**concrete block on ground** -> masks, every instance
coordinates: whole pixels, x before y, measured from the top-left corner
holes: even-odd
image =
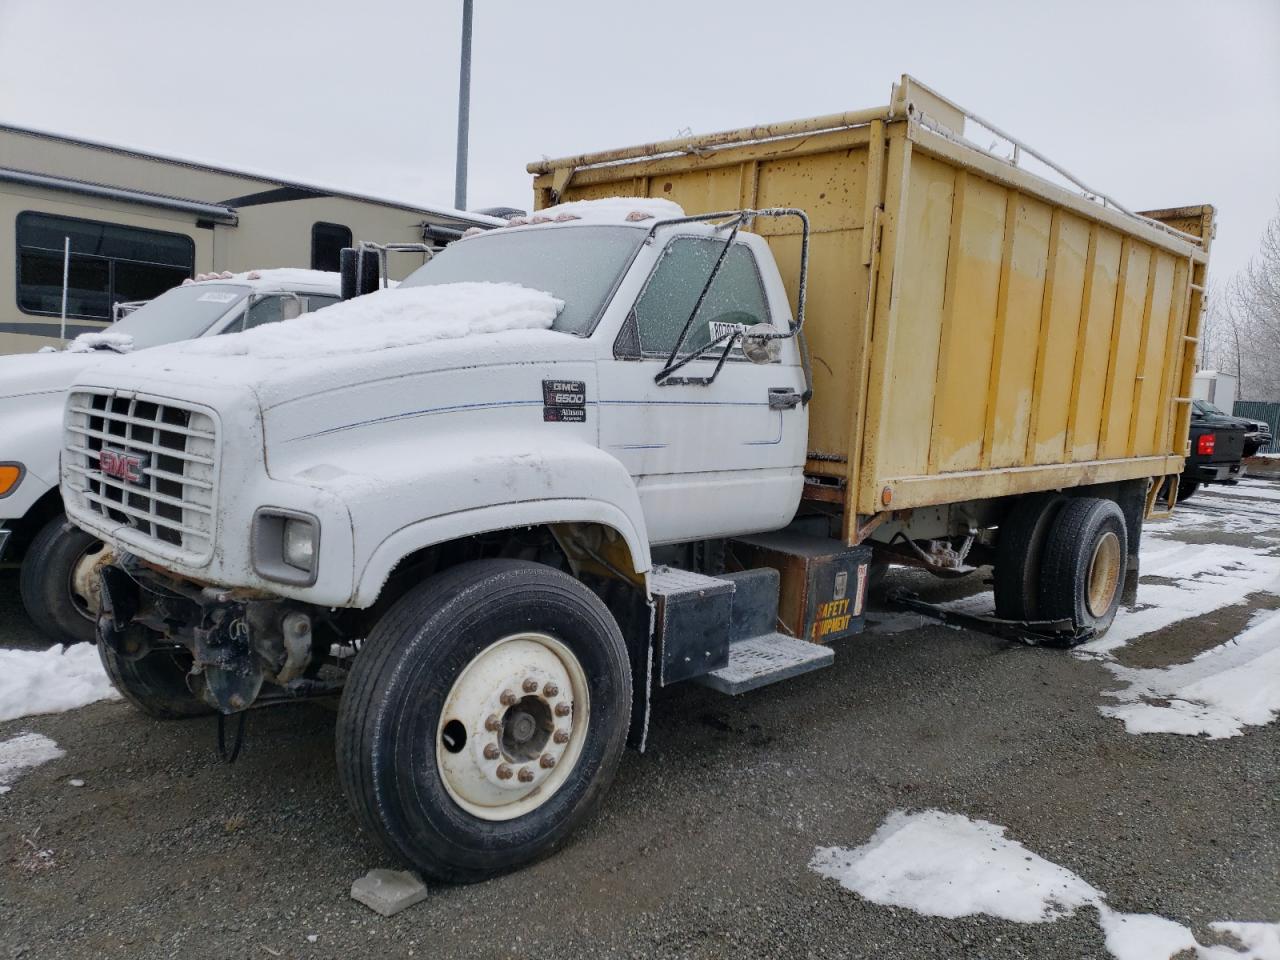
[[[374,869],[352,883],[351,897],[383,916],[391,916],[424,900],[428,892],[427,887],[414,873],[384,869]]]

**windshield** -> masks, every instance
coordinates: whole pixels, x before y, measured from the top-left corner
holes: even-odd
[[[566,303],[551,329],[580,336],[589,335],[607,300],[644,239],[646,231],[632,227],[592,225],[504,232],[500,230],[453,243],[404,280],[401,287],[409,287],[469,281],[510,282],[549,293]]]
[[[250,287],[233,284],[213,284],[205,283],[174,287],[138,309],[107,329],[110,334],[124,334],[133,338],[133,350],[199,337],[216,321],[239,304],[250,292]]]

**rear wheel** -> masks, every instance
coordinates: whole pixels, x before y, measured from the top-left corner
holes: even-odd
[[[112,683],[125,699],[142,713],[157,719],[177,719],[211,714],[212,709],[192,693],[185,680],[192,664],[190,653],[182,649],[155,649],[139,659],[124,659],[104,643],[98,642],[98,649],[101,662]]]
[[[1177,502],[1182,502],[1193,496],[1201,488],[1201,482],[1196,480],[1184,477],[1178,483]]]
[[[1000,524],[994,567],[994,587],[996,616],[1008,620],[1033,621],[1039,618],[1039,603],[1038,599],[1041,559],[1045,541],[1060,508],[1067,498],[1057,493],[1024,497],[1018,500]]]
[[[1045,542],[1041,564],[1039,603],[1040,617],[1051,620],[1068,619],[1078,628],[1092,628],[1099,635],[1108,629],[1117,611],[1127,566],[1128,549],[1126,525],[1122,511],[1114,501],[1092,498],[1070,499],[1062,505]]]
[[[111,560],[112,554],[100,540],[70,524],[64,515],[60,514],[41,529],[28,549],[21,568],[19,587],[24,607],[36,626],[51,639],[64,644],[93,641],[99,605],[97,570]]]
[[[551,567],[509,560],[466,563],[427,580],[400,599],[374,628],[355,662],[340,706],[337,739],[338,766],[345,793],[361,823],[392,856],[433,878],[456,882],[475,882],[526,864],[553,852],[600,803],[620,759],[629,721],[632,692],[628,653],[619,629],[605,605],[581,583]]]

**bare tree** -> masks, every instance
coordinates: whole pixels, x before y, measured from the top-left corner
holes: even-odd
[[[1243,399],[1280,401],[1280,208],[1279,204],[1276,213],[1265,228],[1259,251],[1242,271],[1225,283],[1221,289],[1215,287],[1206,317],[1201,356],[1202,366],[1214,366],[1226,372],[1235,373],[1239,380],[1239,396]]]

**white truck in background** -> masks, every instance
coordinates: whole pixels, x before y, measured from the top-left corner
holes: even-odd
[[[106,331],[79,336],[66,350],[0,356],[0,561],[20,562],[20,593],[25,608],[36,626],[51,639],[63,643],[93,640],[97,606],[97,569],[112,556],[99,540],[66,522],[57,483],[65,389],[88,369],[117,362],[122,355],[181,340],[235,333],[267,323],[289,319],[337,302],[341,293],[339,273],[284,268],[199,276],[128,312]]]

